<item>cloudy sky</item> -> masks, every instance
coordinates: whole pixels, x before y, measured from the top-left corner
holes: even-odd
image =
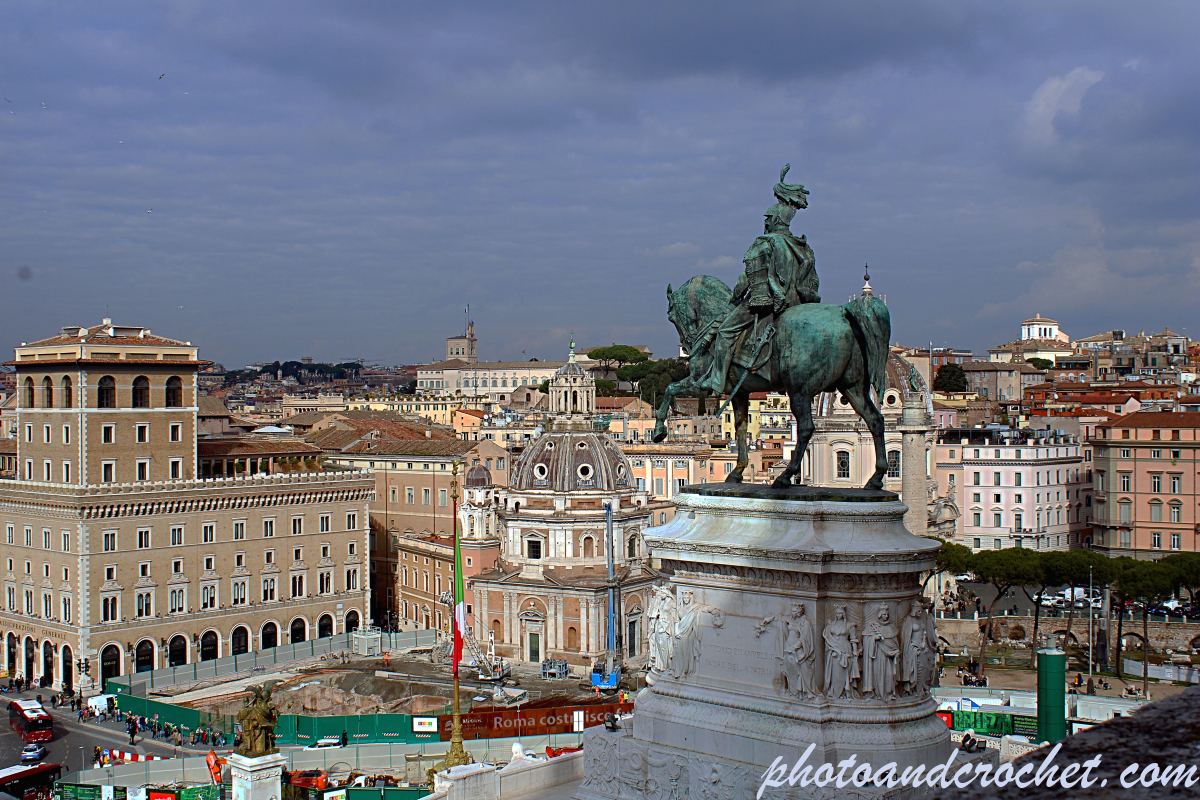
[[[940,2],[588,3],[244,2],[68,3],[8,1],[0,5],[0,347],[106,316],[200,344],[202,355],[229,365],[304,356],[404,363],[438,358],[470,303],[484,358],[561,357],[572,332],[580,344],[643,343],[666,355],[676,344],[665,314],[665,286],[704,271],[734,282],[784,161],[812,195],[792,226],[814,246],[825,301],[842,302],[860,288],[864,262],[892,311],[894,340],[982,349],[1016,337],[1019,321],[1040,311],[1077,337],[1113,328],[1181,330],[1200,339],[1200,103],[1200,5],[1193,2]]]

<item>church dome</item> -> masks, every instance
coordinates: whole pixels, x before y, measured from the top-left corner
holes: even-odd
[[[886,417],[891,414],[899,414],[906,399],[915,394],[921,395],[928,413],[932,414],[932,397],[927,384],[922,376],[913,369],[912,364],[896,353],[889,353],[885,369],[885,389],[883,398],[879,398],[879,407]],[[814,408],[814,417],[819,418],[850,415],[856,416],[852,408],[837,391],[819,393],[815,399]],[[913,382],[915,378],[916,384],[915,388]]]
[[[628,488],[630,484],[630,466],[625,456],[606,434],[575,430],[546,432],[527,447],[516,465],[511,488],[518,491],[545,490],[564,492],[581,490],[606,491]]]
[[[478,489],[491,487],[492,483],[490,472],[486,467],[481,464],[475,464],[467,470],[464,480],[464,487],[470,489]]]
[[[565,376],[570,375],[583,376],[585,373],[581,366],[577,362],[573,361],[569,361],[556,371],[556,375],[560,375]]]

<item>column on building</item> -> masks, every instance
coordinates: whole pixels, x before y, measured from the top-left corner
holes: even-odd
[[[928,509],[926,463],[926,445],[930,424],[922,393],[913,392],[904,399],[900,428],[902,436],[901,469],[902,498],[908,507],[904,517],[904,523],[907,529],[916,536],[926,536],[928,529]]]

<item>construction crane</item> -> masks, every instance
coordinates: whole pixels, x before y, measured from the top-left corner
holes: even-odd
[[[494,636],[490,631],[488,637],[488,647],[485,655],[468,625],[462,632],[464,644],[473,657],[478,676],[481,681],[488,681],[497,682],[511,675],[511,668],[507,661],[498,656],[495,651]],[[453,615],[454,603],[453,592],[446,590],[440,597],[441,602],[448,607]]]

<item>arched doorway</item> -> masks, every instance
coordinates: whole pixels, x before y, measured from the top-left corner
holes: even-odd
[[[325,614],[318,619],[318,626],[317,638],[327,638],[333,635],[334,622],[331,615]]]
[[[290,624],[290,640],[292,644],[306,641],[307,625],[305,621],[301,618],[297,618]]]
[[[249,631],[243,626],[239,626],[234,629],[231,634],[231,649],[233,655],[242,654],[249,652]]]
[[[121,673],[121,652],[119,647],[115,645],[108,645],[101,651],[100,678],[100,687],[102,692],[108,679],[118,677]]]
[[[54,662],[55,648],[51,642],[45,641],[43,644],[43,659],[41,685],[46,686],[52,685],[54,677]]]
[[[10,632],[7,637],[7,655],[6,666],[10,673],[15,674],[18,667],[18,638]]]
[[[200,645],[200,661],[215,660],[218,656],[218,636],[216,632],[210,630],[202,635]]]
[[[347,632],[357,631],[359,625],[359,613],[355,610],[350,610],[345,616],[345,628]]]
[[[25,640],[25,653],[24,676],[26,682],[32,681],[34,674],[36,649],[32,638],[28,637]]]
[[[266,649],[273,648],[278,646],[278,629],[275,623],[269,622],[262,627],[261,634],[261,649]]]
[[[62,649],[62,659],[61,666],[62,674],[61,685],[63,691],[68,692],[73,691],[73,680],[75,667],[73,661],[73,653],[69,646],[64,645]]]
[[[144,639],[138,643],[135,649],[135,671],[139,673],[154,670],[154,642],[148,639]]]
[[[183,635],[175,635],[170,641],[168,647],[168,666],[175,667],[187,664],[187,641]]]

